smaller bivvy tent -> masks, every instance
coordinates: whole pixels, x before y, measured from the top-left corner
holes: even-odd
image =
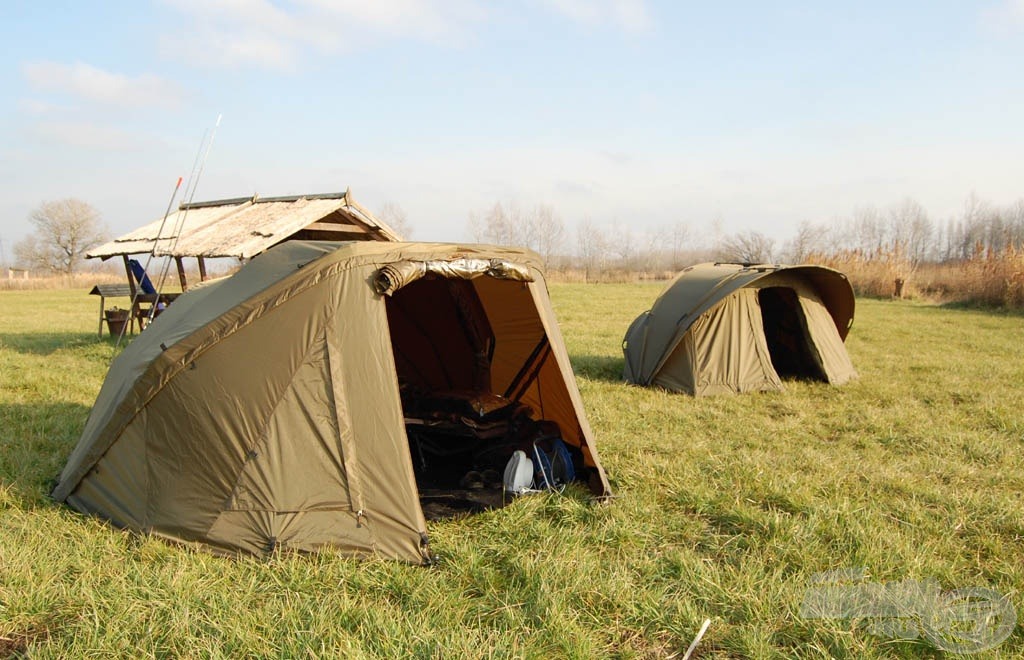
[[[632,383],[658,386],[673,391],[702,395],[783,389],[782,378],[814,379],[840,385],[857,376],[843,344],[854,317],[854,294],[844,274],[826,267],[705,263],[685,269],[664,290],[650,310],[639,316],[630,326],[623,341],[625,381]]]
[[[331,547],[351,554],[372,554],[415,562],[430,560],[422,498],[428,488],[436,497],[457,489],[495,487],[486,467],[501,468],[523,443],[554,442],[576,462],[574,475],[600,497],[610,494],[543,279],[539,256],[527,250],[472,245],[384,242],[341,243],[289,241],[260,254],[232,277],[203,285],[181,296],[114,360],[82,434],[51,495],[80,511],[98,515],[120,526],[232,553]]]

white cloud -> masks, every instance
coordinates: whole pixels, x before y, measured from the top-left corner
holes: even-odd
[[[200,67],[234,68],[238,66],[250,64],[269,69],[291,69],[298,59],[296,45],[289,40],[262,30],[237,28],[227,29],[212,25],[205,25],[194,29],[161,36],[160,47],[164,54],[183,60]]]
[[[652,27],[652,20],[645,0],[539,0],[548,8],[578,23],[593,25],[610,24],[619,26],[626,32],[635,34],[647,31]]]
[[[299,0],[285,10],[265,0],[164,0],[184,14],[193,25],[160,38],[165,53],[199,65],[229,68],[246,65],[283,69],[294,68],[305,49],[320,53],[332,53],[368,45],[380,37],[403,37],[429,41],[461,39],[468,25],[481,19],[486,13],[474,0]]]
[[[133,77],[106,71],[79,61],[71,65],[46,61],[35,61],[22,64],[22,73],[31,88],[37,91],[58,93],[100,104],[124,106],[144,106],[176,104],[181,99],[181,91],[177,85],[152,74],[144,74]]]
[[[44,100],[38,99],[21,99],[18,104],[20,109],[27,114],[34,115],[47,115],[61,112],[67,110],[64,106]]]
[[[152,147],[154,139],[107,125],[83,121],[51,121],[38,123],[31,127],[31,132],[43,142],[87,150],[122,151],[136,151]]]
[[[166,55],[206,67],[231,68],[247,66],[286,70],[296,67],[305,53],[328,54],[369,47],[383,39],[409,39],[434,43],[457,44],[473,38],[473,28],[501,13],[495,5],[478,0],[296,0],[286,5],[264,0],[163,0],[184,15],[188,25],[160,37],[160,45]],[[580,24],[613,27],[632,34],[644,32],[653,27],[646,0],[519,0],[522,5],[533,4]]]
[[[1003,0],[999,5],[991,7],[983,11],[981,18],[983,25],[993,32],[1005,34],[1020,32],[1024,27],[1024,0]]]
[[[392,35],[437,38],[458,34],[469,24],[482,19],[486,12],[473,0],[377,0],[370,2],[363,0],[304,0],[304,4],[327,17],[331,17],[338,21],[351,23],[361,28],[368,28]]]

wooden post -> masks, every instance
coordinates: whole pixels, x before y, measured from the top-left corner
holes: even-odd
[[[205,262],[205,258],[202,256],[197,257],[198,266],[200,274],[201,281],[205,282],[207,279],[207,274]]]
[[[130,295],[132,302],[129,315],[129,331],[134,333],[135,322],[138,304],[136,298],[137,293],[135,281],[129,262],[129,258],[127,254],[122,255],[130,291]],[[140,324],[140,332],[141,330],[141,322]]]
[[[182,258],[183,257],[178,256],[174,257],[176,265],[180,283],[182,292],[187,291],[187,282],[184,268]]]
[[[126,254],[122,256],[129,287],[131,297],[134,299],[136,292],[136,286],[134,276],[130,267],[128,255]]]

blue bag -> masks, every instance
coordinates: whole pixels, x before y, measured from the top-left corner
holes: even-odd
[[[575,479],[575,471],[571,455],[565,443],[559,438],[555,438],[551,441],[551,451],[545,451],[538,442],[534,442],[533,449],[533,460],[535,471],[534,479],[536,489],[554,489],[564,486]]]

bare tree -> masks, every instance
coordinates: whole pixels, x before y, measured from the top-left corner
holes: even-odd
[[[475,211],[470,211],[467,222],[467,229],[474,242],[478,243],[482,243],[486,241],[486,225],[483,215]]]
[[[532,218],[532,222],[537,228],[535,244],[531,245],[543,258],[546,265],[550,265],[552,259],[563,247],[565,239],[565,228],[562,220],[556,213],[553,207],[542,203],[535,208]]]
[[[649,231],[642,233],[639,238],[641,245],[638,251],[638,260],[646,269],[651,270],[670,268],[676,256],[672,249],[671,236],[671,228],[667,225],[660,225]]]
[[[471,212],[469,218],[469,227],[474,239],[479,242],[488,242],[500,245],[512,245],[518,243],[518,238],[515,234],[512,219],[503,205],[499,202],[486,212],[481,213]]]
[[[979,250],[987,250],[999,252],[1011,247],[1018,250],[1024,243],[1024,200],[1019,200],[1015,203],[1005,207],[997,207],[979,199],[975,193],[971,193],[966,201],[961,217],[948,222],[944,243],[937,243],[939,248],[938,255],[944,259],[969,259]]]
[[[870,253],[878,253],[890,246],[890,233],[883,217],[875,206],[864,206],[855,209],[853,217],[852,240],[854,248]]]
[[[770,262],[775,241],[761,233],[756,231],[747,231],[734,234],[721,240],[718,247],[718,257],[724,261],[742,263],[765,263]]]
[[[624,226],[616,219],[612,222],[611,235],[614,239],[606,243],[606,251],[611,253],[617,258],[618,266],[625,269],[632,269],[637,255],[637,248],[635,244],[633,229],[629,225]]]
[[[578,255],[583,264],[585,271],[585,278],[588,282],[591,277],[603,268],[608,248],[608,242],[603,232],[588,219],[584,219],[577,225],[577,247]]]
[[[677,270],[682,268],[681,258],[685,247],[691,239],[689,225],[683,221],[676,221],[670,228],[668,234],[671,253],[670,269]]]
[[[15,254],[20,263],[27,268],[43,270],[69,275],[75,272],[82,261],[88,249],[106,240],[107,234],[106,228],[101,224],[99,212],[86,202],[70,198],[63,200],[44,202],[29,215],[30,222],[35,226],[35,231],[15,246]]]
[[[468,227],[474,239],[479,242],[488,242],[500,245],[515,245],[527,247],[539,253],[547,263],[563,246],[565,238],[565,228],[561,219],[550,205],[540,204],[531,211],[525,211],[515,202],[504,204],[498,202],[489,210],[483,213],[471,212],[469,216]]]
[[[377,216],[390,227],[404,240],[409,240],[412,234],[412,227],[405,211],[402,207],[395,203],[388,201],[383,204]]]
[[[932,223],[922,205],[913,199],[908,198],[890,208],[890,234],[893,248],[902,248],[911,261],[911,265],[915,267],[929,256],[934,228]]]
[[[827,241],[828,228],[822,225],[817,225],[805,220],[800,223],[796,235],[787,242],[784,252],[786,260],[795,264],[804,262],[812,254],[824,252]]]
[[[955,219],[951,218],[947,220],[945,230],[936,242],[938,249],[938,259],[943,262],[953,260],[957,254],[957,250],[956,241],[958,236],[959,226]]]
[[[1024,199],[1020,199],[1014,204],[1010,206],[1004,211],[1007,219],[1007,238],[1009,245],[1019,250],[1024,244]]]

